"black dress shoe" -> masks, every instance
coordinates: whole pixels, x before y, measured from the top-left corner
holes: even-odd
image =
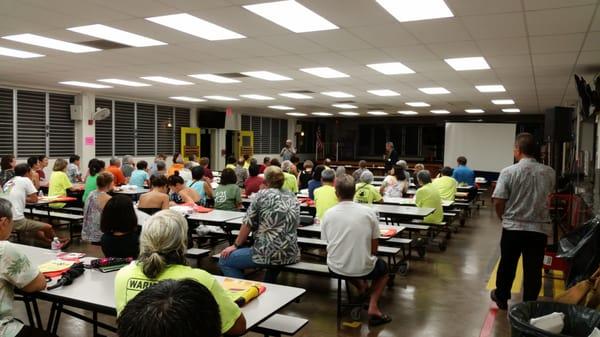
[[[490,293],[490,296],[491,300],[495,302],[497,306],[500,310],[506,310],[508,309],[508,305],[507,300],[501,300],[497,298],[496,294],[496,290],[492,290]]]

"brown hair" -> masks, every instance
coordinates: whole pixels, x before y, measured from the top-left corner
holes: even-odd
[[[96,182],[97,187],[101,189],[101,188],[105,188],[109,186],[114,180],[113,174],[109,172],[102,172],[97,175]]]
[[[275,166],[269,166],[265,171],[264,173],[265,183],[269,188],[272,188],[281,189],[284,183],[285,178],[283,172],[279,167]]]
[[[57,158],[53,166],[53,171],[64,171],[68,165],[68,162],[65,160],[61,158],[58,159]]]
[[[529,156],[534,156],[536,153],[536,146],[535,141],[531,133],[521,133],[517,135],[515,144],[516,146],[522,154]]]

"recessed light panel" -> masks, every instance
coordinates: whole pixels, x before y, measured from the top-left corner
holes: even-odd
[[[390,62],[388,63],[368,64],[367,66],[381,73],[388,75],[407,74],[411,74],[416,72],[403,64],[399,62]]]
[[[143,79],[160,83],[180,86],[183,85],[193,85],[194,83],[186,81],[179,80],[162,76],[147,76],[145,77],[140,77]]]
[[[442,87],[430,87],[426,88],[421,88],[417,89],[424,93],[432,95],[446,94],[450,94],[450,91]]]
[[[473,114],[484,113],[484,110],[482,109],[465,109],[464,111],[468,113]]]
[[[386,97],[389,96],[400,96],[400,93],[397,92],[389,89],[377,89],[375,90],[370,90],[366,91],[374,95]]]
[[[183,101],[190,102],[205,102],[206,100],[207,99],[199,98],[184,96],[173,96],[168,98],[170,98],[170,99]]]
[[[283,81],[292,80],[292,78],[277,74],[272,72],[266,71],[251,71],[247,72],[242,72],[243,75],[270,81]]]
[[[503,112],[510,113],[519,113],[520,111],[520,109],[518,108],[505,108],[507,109],[502,109]]]
[[[212,100],[225,101],[238,101],[239,99],[231,97],[218,95],[210,95],[208,96],[204,96],[204,98]]]
[[[45,55],[14,49],[2,47],[0,47],[0,54],[1,56],[5,56],[19,58],[25,59],[30,58],[44,57]]]
[[[239,96],[242,96],[240,97],[256,100],[274,100],[275,98],[268,96],[261,95],[257,94],[244,94]]]
[[[337,108],[344,109],[354,109],[359,108],[355,105],[343,103],[338,103],[336,104],[332,104],[332,106]]]
[[[198,37],[211,41],[222,40],[245,38],[245,36],[225,28],[186,13],[176,14],[146,18],[146,20],[189,34]]]
[[[150,86],[152,85],[144,83],[138,82],[125,80],[119,79],[98,79],[99,82],[109,83],[119,85],[134,87],[145,87]]]
[[[490,69],[489,65],[483,57],[466,57],[464,58],[455,58],[445,59],[445,62],[451,66],[454,70],[459,71],[477,70]]]
[[[301,71],[323,78],[343,78],[350,77],[349,75],[329,67],[314,67],[312,68],[304,68],[300,69]]]
[[[341,98],[348,98],[355,97],[354,95],[340,91],[330,91],[328,92],[321,92],[321,94],[332,97]]]
[[[223,83],[221,84],[228,83],[240,83],[241,81],[234,79],[222,76],[211,74],[191,74],[193,75],[188,75],[188,76],[216,83]]]
[[[450,114],[450,111],[446,110],[430,110],[431,113],[436,114]]]
[[[510,99],[495,99],[491,100],[491,102],[496,105],[510,105],[515,104],[514,100]]]
[[[307,114],[306,113],[294,112],[289,112],[287,113],[286,114],[286,115],[291,116],[300,117],[307,116]]]
[[[83,87],[100,89],[105,88],[113,88],[112,86],[94,83],[77,81],[62,81],[64,82],[59,82],[60,84]]]
[[[68,28],[67,29],[71,31],[118,43],[135,47],[144,47],[162,45],[166,45],[166,43],[139,35],[104,25],[100,24],[91,25]]]
[[[291,31],[297,33],[337,29],[339,28],[329,21],[296,1],[290,0],[280,1],[260,3],[257,4],[242,6],[246,9],[266,19]]]
[[[16,35],[5,36],[2,38],[9,40],[42,47],[64,51],[75,53],[79,53],[94,52],[102,50],[78,44],[68,42],[51,38],[44,37],[39,35],[31,34],[20,34]]]
[[[388,113],[384,111],[367,111],[367,114],[371,115],[378,116],[388,115]]]
[[[377,0],[378,3],[395,18],[400,22],[405,22],[425,20],[453,17],[454,15],[443,0]]]
[[[332,113],[324,112],[312,112],[311,115],[320,116],[330,116],[334,115]]]
[[[428,107],[431,105],[425,102],[406,102],[405,104],[412,107]]]
[[[397,113],[404,115],[418,115],[418,112],[414,111],[397,111]]]
[[[343,112],[338,112],[339,115],[348,116],[358,116],[359,114],[358,112],[346,111],[341,111]]]
[[[281,105],[271,105],[273,106],[268,106],[269,108],[277,110],[294,110],[294,108],[292,107]]]
[[[278,95],[285,97],[296,99],[312,99],[313,97],[304,94],[296,93],[281,93]]]
[[[478,90],[478,91],[483,93],[494,92],[505,92],[506,90],[504,86],[502,85],[478,85],[474,87]]]

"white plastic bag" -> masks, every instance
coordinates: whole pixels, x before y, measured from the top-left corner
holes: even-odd
[[[543,316],[531,319],[530,324],[538,328],[549,332],[555,334],[559,334],[563,330],[564,326],[564,317],[565,317],[564,313],[556,312]]]

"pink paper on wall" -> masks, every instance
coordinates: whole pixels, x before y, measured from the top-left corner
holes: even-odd
[[[86,136],[85,139],[85,145],[89,146],[93,146],[95,143],[95,137],[93,136]]]

